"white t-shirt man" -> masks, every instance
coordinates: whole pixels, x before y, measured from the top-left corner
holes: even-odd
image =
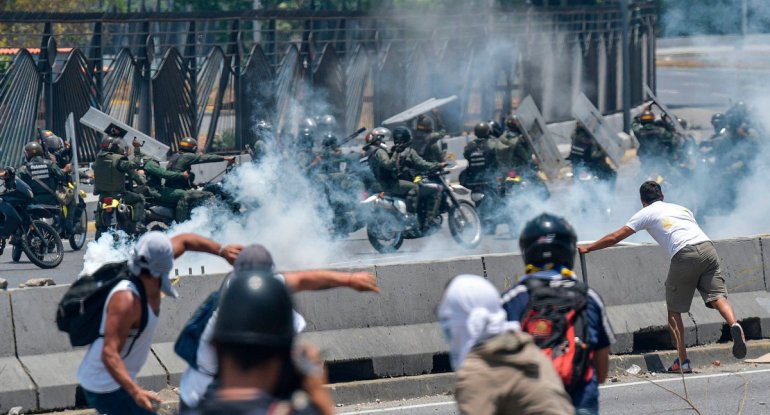
[[[688,209],[682,206],[662,201],[655,201],[632,216],[626,225],[635,232],[646,230],[658,244],[666,249],[670,258],[687,245],[693,245],[710,240],[697,223],[692,212]]]

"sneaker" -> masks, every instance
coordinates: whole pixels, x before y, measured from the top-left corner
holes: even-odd
[[[732,353],[734,357],[738,359],[742,359],[746,356],[747,352],[747,347],[744,333],[739,323],[736,323],[731,326],[730,331],[732,338],[733,342]]]
[[[677,358],[671,366],[667,370],[668,373],[683,373],[688,374],[692,373],[691,363],[689,359],[685,359],[684,364],[680,364],[679,358]]]

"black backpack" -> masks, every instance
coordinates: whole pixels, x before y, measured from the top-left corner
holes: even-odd
[[[107,298],[111,290],[122,280],[132,280],[139,291],[142,308],[142,314],[139,331],[134,337],[134,341],[139,337],[146,326],[148,321],[147,308],[147,296],[143,285],[137,277],[132,277],[128,269],[127,262],[108,263],[102,266],[92,274],[81,277],[74,282],[64,295],[58,306],[56,321],[59,330],[68,333],[72,347],[89,345],[101,336],[100,329],[103,313]]]
[[[198,369],[197,358],[197,353],[203,332],[218,305],[221,291],[217,290],[209,295],[199,307],[185,325],[175,343],[174,348],[175,353],[196,370]]]
[[[553,363],[554,367],[564,383],[565,389],[569,392],[581,387],[593,376],[593,370],[589,363],[592,353],[588,341],[588,317],[587,313],[588,287],[584,284],[573,279],[555,280],[544,280],[536,278],[528,278],[521,283],[528,288],[529,302],[521,322],[522,330],[532,335],[537,346],[541,348]]]

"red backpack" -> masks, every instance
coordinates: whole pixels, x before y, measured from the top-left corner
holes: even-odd
[[[541,348],[552,362],[563,382],[566,390],[570,392],[583,386],[593,375],[593,367],[589,364],[592,354],[588,340],[588,318],[587,314],[588,288],[584,283],[570,279],[546,280],[535,278],[528,278],[522,282],[529,292],[529,302],[521,322],[522,330],[532,335],[537,346]]]

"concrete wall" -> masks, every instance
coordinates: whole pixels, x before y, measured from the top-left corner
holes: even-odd
[[[435,321],[435,310],[448,280],[457,274],[468,273],[483,275],[502,291],[512,287],[523,269],[523,260],[518,254],[495,254],[436,261],[372,266],[362,269],[376,274],[382,294],[360,294],[349,289],[297,294],[295,307],[307,318],[308,326],[301,338],[321,346],[333,380],[344,381],[432,373],[448,370],[445,343]],[[0,291],[0,368],[0,413],[17,404],[29,409],[47,410],[75,406],[76,372],[85,350],[70,349],[66,336],[55,329],[54,318],[57,304],[67,286]],[[664,286],[667,270],[668,256],[656,245],[615,248],[586,255],[588,283],[603,296],[618,341],[613,347],[614,353],[627,353],[667,342]],[[770,337],[770,295],[767,291],[767,272],[770,266],[770,238],[757,237],[717,241],[715,245],[722,261],[723,275],[731,294],[729,298],[750,337]],[[164,299],[152,354],[139,379],[145,387],[156,390],[168,385],[176,386],[185,365],[173,352],[173,342],[186,321],[207,295],[220,287],[224,275],[183,276],[177,284],[179,300]],[[722,334],[723,322],[716,311],[707,310],[696,293],[691,312],[685,316],[686,341],[689,345],[716,342]]]

